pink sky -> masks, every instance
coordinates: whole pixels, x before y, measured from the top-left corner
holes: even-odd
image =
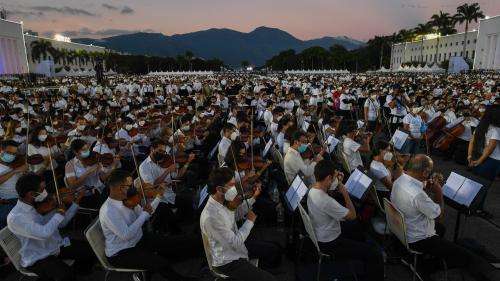
[[[68,32],[71,36],[100,37],[140,30],[161,32],[167,35],[190,32],[212,28],[229,28],[244,32],[248,32],[259,26],[266,26],[280,28],[301,39],[309,39],[327,36],[338,36],[343,35],[362,40],[367,40],[375,35],[390,34],[402,28],[410,28],[429,19],[431,15],[441,10],[454,14],[457,6],[465,2],[472,3],[477,1],[437,0],[180,0],[144,0],[140,1],[94,0],[3,0],[0,4],[10,11],[9,19],[23,21],[26,28],[36,31],[41,34],[53,32]],[[500,15],[500,0],[478,0],[486,16]]]

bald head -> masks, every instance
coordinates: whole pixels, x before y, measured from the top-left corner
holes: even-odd
[[[407,172],[411,174],[417,175],[421,178],[425,178],[424,179],[428,178],[431,173],[433,169],[433,163],[432,159],[428,156],[424,154],[417,154],[409,160],[407,168]]]

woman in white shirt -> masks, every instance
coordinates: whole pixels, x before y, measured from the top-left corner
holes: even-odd
[[[369,172],[374,180],[375,186],[377,190],[383,192],[387,193],[391,190],[393,182],[392,173],[387,167],[392,162],[395,157],[391,151],[390,143],[381,140],[377,142],[376,146],[373,151],[374,156],[370,166]]]
[[[39,164],[29,165],[29,171],[30,171],[39,175],[44,175],[46,183],[52,183],[52,175],[51,168],[57,169],[59,164],[55,161],[56,157],[61,156],[61,151],[57,145],[53,144],[50,145],[50,156],[49,158],[49,149],[47,143],[48,134],[44,127],[40,126],[32,130],[28,146],[28,156],[39,155],[43,156],[43,162]],[[52,168],[50,161],[49,162],[50,157],[52,158]]]
[[[367,135],[361,144],[355,141],[355,137],[357,136],[358,132],[357,125],[355,121],[349,122],[344,124],[342,129],[344,133],[343,148],[343,155],[346,161],[349,166],[349,173],[359,167],[364,167],[360,152],[370,152],[370,145],[371,135]]]

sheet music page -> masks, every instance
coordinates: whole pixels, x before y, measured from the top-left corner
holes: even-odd
[[[199,208],[208,196],[208,187],[206,184],[200,192],[198,207]]]
[[[466,179],[463,183],[461,187],[455,196],[455,201],[468,207],[469,207],[472,202],[477,195],[477,194],[480,190],[482,186],[482,184],[481,184],[469,179]]]
[[[454,199],[458,191],[466,179],[466,178],[454,172],[451,172],[451,173],[443,187],[443,195],[449,198],[450,199]]]
[[[328,153],[332,153],[340,141],[332,135],[330,135],[327,140],[328,148]]]
[[[296,210],[297,207],[300,202],[308,190],[307,186],[305,184],[299,176],[296,176],[286,193],[286,198],[292,210]]]
[[[357,184],[356,184],[352,194],[355,197],[359,199],[361,199],[366,191],[370,185],[372,181],[369,177],[364,174],[360,172],[362,174],[361,175],[358,180]]]
[[[361,197],[358,197],[359,193],[363,191],[363,186],[359,183],[360,179],[363,175],[363,173],[357,169],[355,169],[351,174],[348,179],[345,185],[349,193],[359,199]]]
[[[391,142],[393,143],[395,148],[399,150],[402,148],[408,137],[408,134],[399,130],[396,130],[392,138],[391,137]]]
[[[262,153],[262,157],[264,158],[267,154],[269,150],[272,145],[273,142],[271,138],[266,144],[266,145]]]

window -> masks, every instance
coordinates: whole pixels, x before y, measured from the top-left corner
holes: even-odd
[[[464,41],[463,42],[462,40],[461,45],[464,45]]]
[[[476,43],[477,41],[477,39],[473,39],[475,40],[472,42]]]
[[[442,57],[440,52],[438,59],[439,57],[439,61],[441,61],[441,57]]]
[[[461,51],[460,54],[460,56],[463,56],[463,51]]]
[[[449,45],[446,43],[445,46],[446,47]]]
[[[470,40],[467,40],[467,44],[470,44]]]
[[[466,51],[466,58],[470,57],[469,56],[469,51]]]
[[[474,59],[475,55],[475,50],[473,50],[472,53],[472,57],[470,58]]]
[[[440,44],[439,46],[441,49],[442,45],[442,44]]]
[[[458,46],[458,42],[457,41],[455,45]]]
[[[425,61],[427,61],[428,57],[428,55],[425,56]]]
[[[454,52],[454,56],[457,56],[457,52]]]

